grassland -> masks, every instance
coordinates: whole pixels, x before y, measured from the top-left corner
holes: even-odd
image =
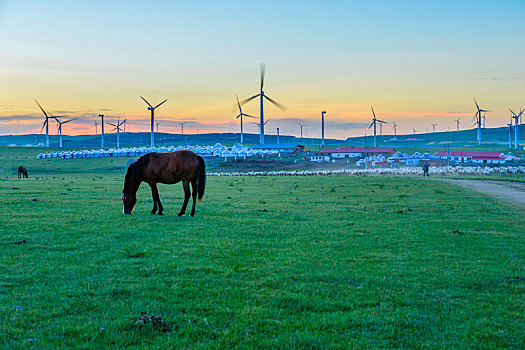
[[[196,218],[175,216],[182,203],[181,186],[159,186],[166,216],[150,216],[151,198],[145,185],[138,192],[139,201],[133,215],[124,217],[120,199],[126,159],[35,160],[31,150],[1,149],[0,168],[5,170],[0,181],[0,348],[102,348],[113,347],[206,348],[262,347],[271,348],[424,347],[523,347],[525,322],[525,221],[522,211],[488,197],[442,182],[419,178],[394,177],[252,178],[209,178],[204,202],[197,206]],[[29,180],[17,180],[12,170],[24,160],[31,167]]]

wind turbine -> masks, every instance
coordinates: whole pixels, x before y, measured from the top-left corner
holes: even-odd
[[[457,132],[459,135],[460,121],[460,117],[458,117],[457,121],[456,119],[457,128]]]
[[[49,117],[37,100],[35,99],[36,104],[37,104],[43,113],[45,117],[45,120],[42,125],[42,129],[45,127],[46,129],[46,147],[49,147],[49,120],[50,118],[54,118],[53,116]],[[42,130],[40,131],[42,132]]]
[[[416,132],[416,129],[414,127],[413,129],[413,133],[415,136]]]
[[[512,117],[515,121],[514,127],[515,131],[515,149],[518,149],[518,125],[519,119],[522,115],[524,111],[525,110],[520,110],[520,112],[517,116],[512,110],[508,109],[511,111],[512,115]]]
[[[324,116],[326,113],[326,111],[322,111],[321,114],[321,118],[322,134],[321,145],[325,145],[324,134]]]
[[[433,129],[433,133],[435,133],[435,127],[437,126],[437,122],[435,125],[435,123],[431,123]]]
[[[240,142],[241,144],[244,142],[243,135],[243,116],[244,116],[256,119],[252,116],[244,113],[242,111],[241,102],[240,104],[237,94],[236,96],[237,104],[239,109],[239,113],[236,117],[236,119],[240,118]]]
[[[54,118],[58,124],[59,140],[59,147],[62,147],[62,124],[68,123],[72,121],[78,119],[76,118],[70,119],[66,121],[62,122],[57,118],[59,117],[54,117]]]
[[[155,120],[156,128],[156,132],[159,133],[159,125],[160,123],[156,121]]]
[[[270,98],[265,94],[263,89],[264,85],[265,64],[261,64],[260,69],[261,76],[260,93],[246,99],[242,101],[242,105],[260,96],[260,143],[264,145],[264,125],[266,124],[264,121],[264,114],[263,103],[265,98],[273,104],[283,111],[285,111],[286,107]]]
[[[108,121],[108,124],[114,126],[115,128],[110,131],[117,130],[117,148],[119,148],[120,147],[119,142],[119,136],[121,128],[120,128],[126,121],[126,119],[121,122],[120,121],[118,116],[117,124],[109,123]]]
[[[187,120],[186,122],[178,122],[178,123],[181,127],[181,134],[183,137],[184,133],[184,126],[187,122],[188,124]]]
[[[140,96],[149,107],[147,109],[151,111],[151,124],[150,122],[151,128],[151,147],[154,147],[154,110],[167,101],[167,99],[166,99],[154,107],[147,101],[144,97]]]
[[[101,118],[101,148],[104,148],[104,115],[102,114],[97,115]]]
[[[98,134],[98,130],[97,126],[98,124],[96,119],[94,122],[94,123],[96,130],[96,136]]]
[[[374,111],[372,106],[371,108],[372,112],[374,117],[373,120],[368,129],[370,129],[372,126],[373,124],[374,128],[374,147],[378,146],[377,145],[376,136],[376,129],[378,121],[380,124],[381,125],[386,122],[377,119]]]
[[[478,143],[481,144],[481,131],[482,121],[482,117],[481,113],[484,112],[490,112],[489,110],[485,110],[481,109],[480,108],[475,98],[474,100],[477,110],[476,115],[475,113],[474,118],[477,118],[475,123],[474,125],[478,124],[477,125],[477,135]]]
[[[396,121],[393,122],[394,135],[394,139],[397,140],[397,129],[398,125],[394,122]]]
[[[258,126],[258,130],[260,133],[261,128],[261,124],[258,122],[254,122],[251,124],[254,124]],[[264,122],[263,126],[264,128],[264,124],[265,125],[272,119],[268,119],[268,120]]]
[[[308,126],[305,124],[298,123],[298,124],[300,127],[300,137],[302,141],[303,135],[303,127]]]

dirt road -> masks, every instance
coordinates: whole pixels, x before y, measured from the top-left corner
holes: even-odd
[[[525,208],[525,183],[512,182],[508,181],[496,181],[474,180],[464,180],[442,179],[445,181],[452,183],[498,198],[505,201],[510,202],[523,208]]]

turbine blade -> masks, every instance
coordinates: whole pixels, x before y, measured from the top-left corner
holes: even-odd
[[[256,117],[243,113],[242,112],[243,116],[252,118],[256,118]]]
[[[144,102],[146,102],[149,107],[153,108],[149,102],[144,98],[141,96],[140,96],[142,100],[143,98]]]
[[[116,125],[112,123],[107,122],[107,124],[111,125],[116,127]]]
[[[266,95],[264,95],[264,97],[276,106],[283,111],[285,111],[288,109],[285,106],[273,100]]]
[[[255,99],[255,98],[260,96],[260,94],[258,94],[241,101],[241,105],[243,105],[252,100]]]
[[[475,98],[474,97],[474,101],[476,106],[478,110],[480,109],[478,104]]]
[[[153,108],[155,109],[167,101],[167,99],[166,99],[160,103],[156,106]]]
[[[239,101],[238,95],[236,95],[236,99],[239,109],[240,111],[241,109],[241,105]]]
[[[510,108],[509,110],[512,114],[512,115],[516,116],[516,115]]]
[[[263,90],[264,80],[266,64],[265,63],[261,63],[260,67],[261,79],[261,85],[260,89],[261,91]]]
[[[375,113],[372,106],[371,109],[373,113],[374,119],[376,119]]]
[[[47,119],[48,117],[48,116],[42,107],[36,99],[34,100],[41,110],[45,116]]]
[[[369,129],[373,126],[374,122],[373,122],[369,125],[368,129]]]
[[[77,119],[79,118],[73,118],[71,119],[70,119],[66,121],[62,122],[62,124],[68,123]]]

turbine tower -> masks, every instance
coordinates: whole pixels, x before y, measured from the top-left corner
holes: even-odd
[[[101,118],[101,148],[104,148],[104,115],[102,114],[97,115]]]
[[[525,110],[520,110],[520,112],[517,116],[512,110],[508,109],[512,112],[512,117],[515,121],[514,127],[515,133],[515,149],[518,149],[518,133],[519,119],[522,115],[524,111]]]
[[[416,132],[416,129],[414,127],[413,129],[413,133],[415,136]]]
[[[279,128],[276,128],[277,133],[276,136],[277,136],[276,138],[277,144],[279,144],[280,130]]]
[[[58,119],[60,117],[54,117],[54,118],[58,124],[59,140],[59,147],[62,147],[62,124],[68,123],[72,121],[78,119],[76,118],[70,119],[66,121],[62,122]]]
[[[377,145],[376,137],[376,133],[377,123],[381,123],[379,124],[381,125],[386,122],[377,119],[374,111],[372,106],[371,108],[373,115],[373,120],[368,129],[370,129],[373,125],[374,129],[374,147],[378,146]]]
[[[98,134],[98,130],[97,126],[98,126],[97,120],[95,120],[94,123],[96,130],[95,136],[96,135]]]
[[[393,122],[394,135],[394,139],[397,140],[397,129],[398,125],[394,122],[396,121]]]
[[[325,135],[324,130],[325,132],[324,123],[324,116],[326,113],[326,111],[322,111],[321,113],[321,115],[322,113],[321,118],[322,134],[321,145],[325,146],[324,133]]]
[[[485,110],[481,109],[480,108],[475,98],[474,100],[477,110],[476,115],[475,113],[474,118],[476,118],[475,126],[477,123],[477,136],[478,144],[481,145],[481,133],[482,121],[482,117],[481,113],[484,112],[490,112],[489,110]]]
[[[143,101],[148,105],[148,110],[152,111],[151,112],[151,124],[150,122],[151,130],[151,147],[154,147],[154,110],[167,101],[167,99],[166,99],[154,107],[147,101],[144,97],[140,96]]]
[[[264,121],[264,114],[263,103],[265,98],[273,104],[283,111],[285,111],[286,107],[270,98],[265,94],[263,89],[264,87],[265,64],[261,64],[260,68],[261,80],[260,89],[260,93],[246,99],[242,101],[242,105],[260,96],[260,123],[259,121],[260,129],[260,143],[264,145],[264,125],[266,124]]]
[[[49,147],[49,120],[50,118],[54,118],[53,116],[49,117],[37,100],[35,98],[35,101],[36,103],[43,113],[45,117],[45,121],[43,122],[41,132],[40,130],[40,134],[45,126],[46,130],[46,147]]]
[[[298,124],[300,127],[300,137],[301,141],[303,137],[303,127],[308,125],[304,124],[298,123]]]
[[[159,133],[159,124],[161,124],[157,121],[155,121],[156,127],[156,132]]]
[[[125,119],[121,122],[120,123],[120,119],[118,116],[117,124],[109,123],[108,121],[108,124],[114,126],[115,128],[110,131],[117,130],[117,148],[119,148],[120,147],[119,142],[119,136],[121,128],[121,127],[126,121],[126,119]]]
[[[437,126],[437,122],[435,125],[435,123],[431,123],[433,129],[433,133],[435,133],[435,127]]]
[[[380,136],[382,136],[382,125],[387,122],[381,121],[377,121],[379,122],[380,132]]]
[[[457,132],[459,135],[460,121],[460,117],[458,117],[457,121],[456,119],[457,128]]]
[[[244,143],[243,132],[243,116],[244,116],[256,119],[256,118],[250,115],[243,113],[242,110],[241,103],[240,103],[237,95],[236,94],[236,99],[239,111],[239,113],[236,117],[236,119],[240,118],[240,142],[241,144]]]
[[[510,150],[512,147],[512,117],[511,118],[511,122],[507,124],[508,128],[509,145]]]

